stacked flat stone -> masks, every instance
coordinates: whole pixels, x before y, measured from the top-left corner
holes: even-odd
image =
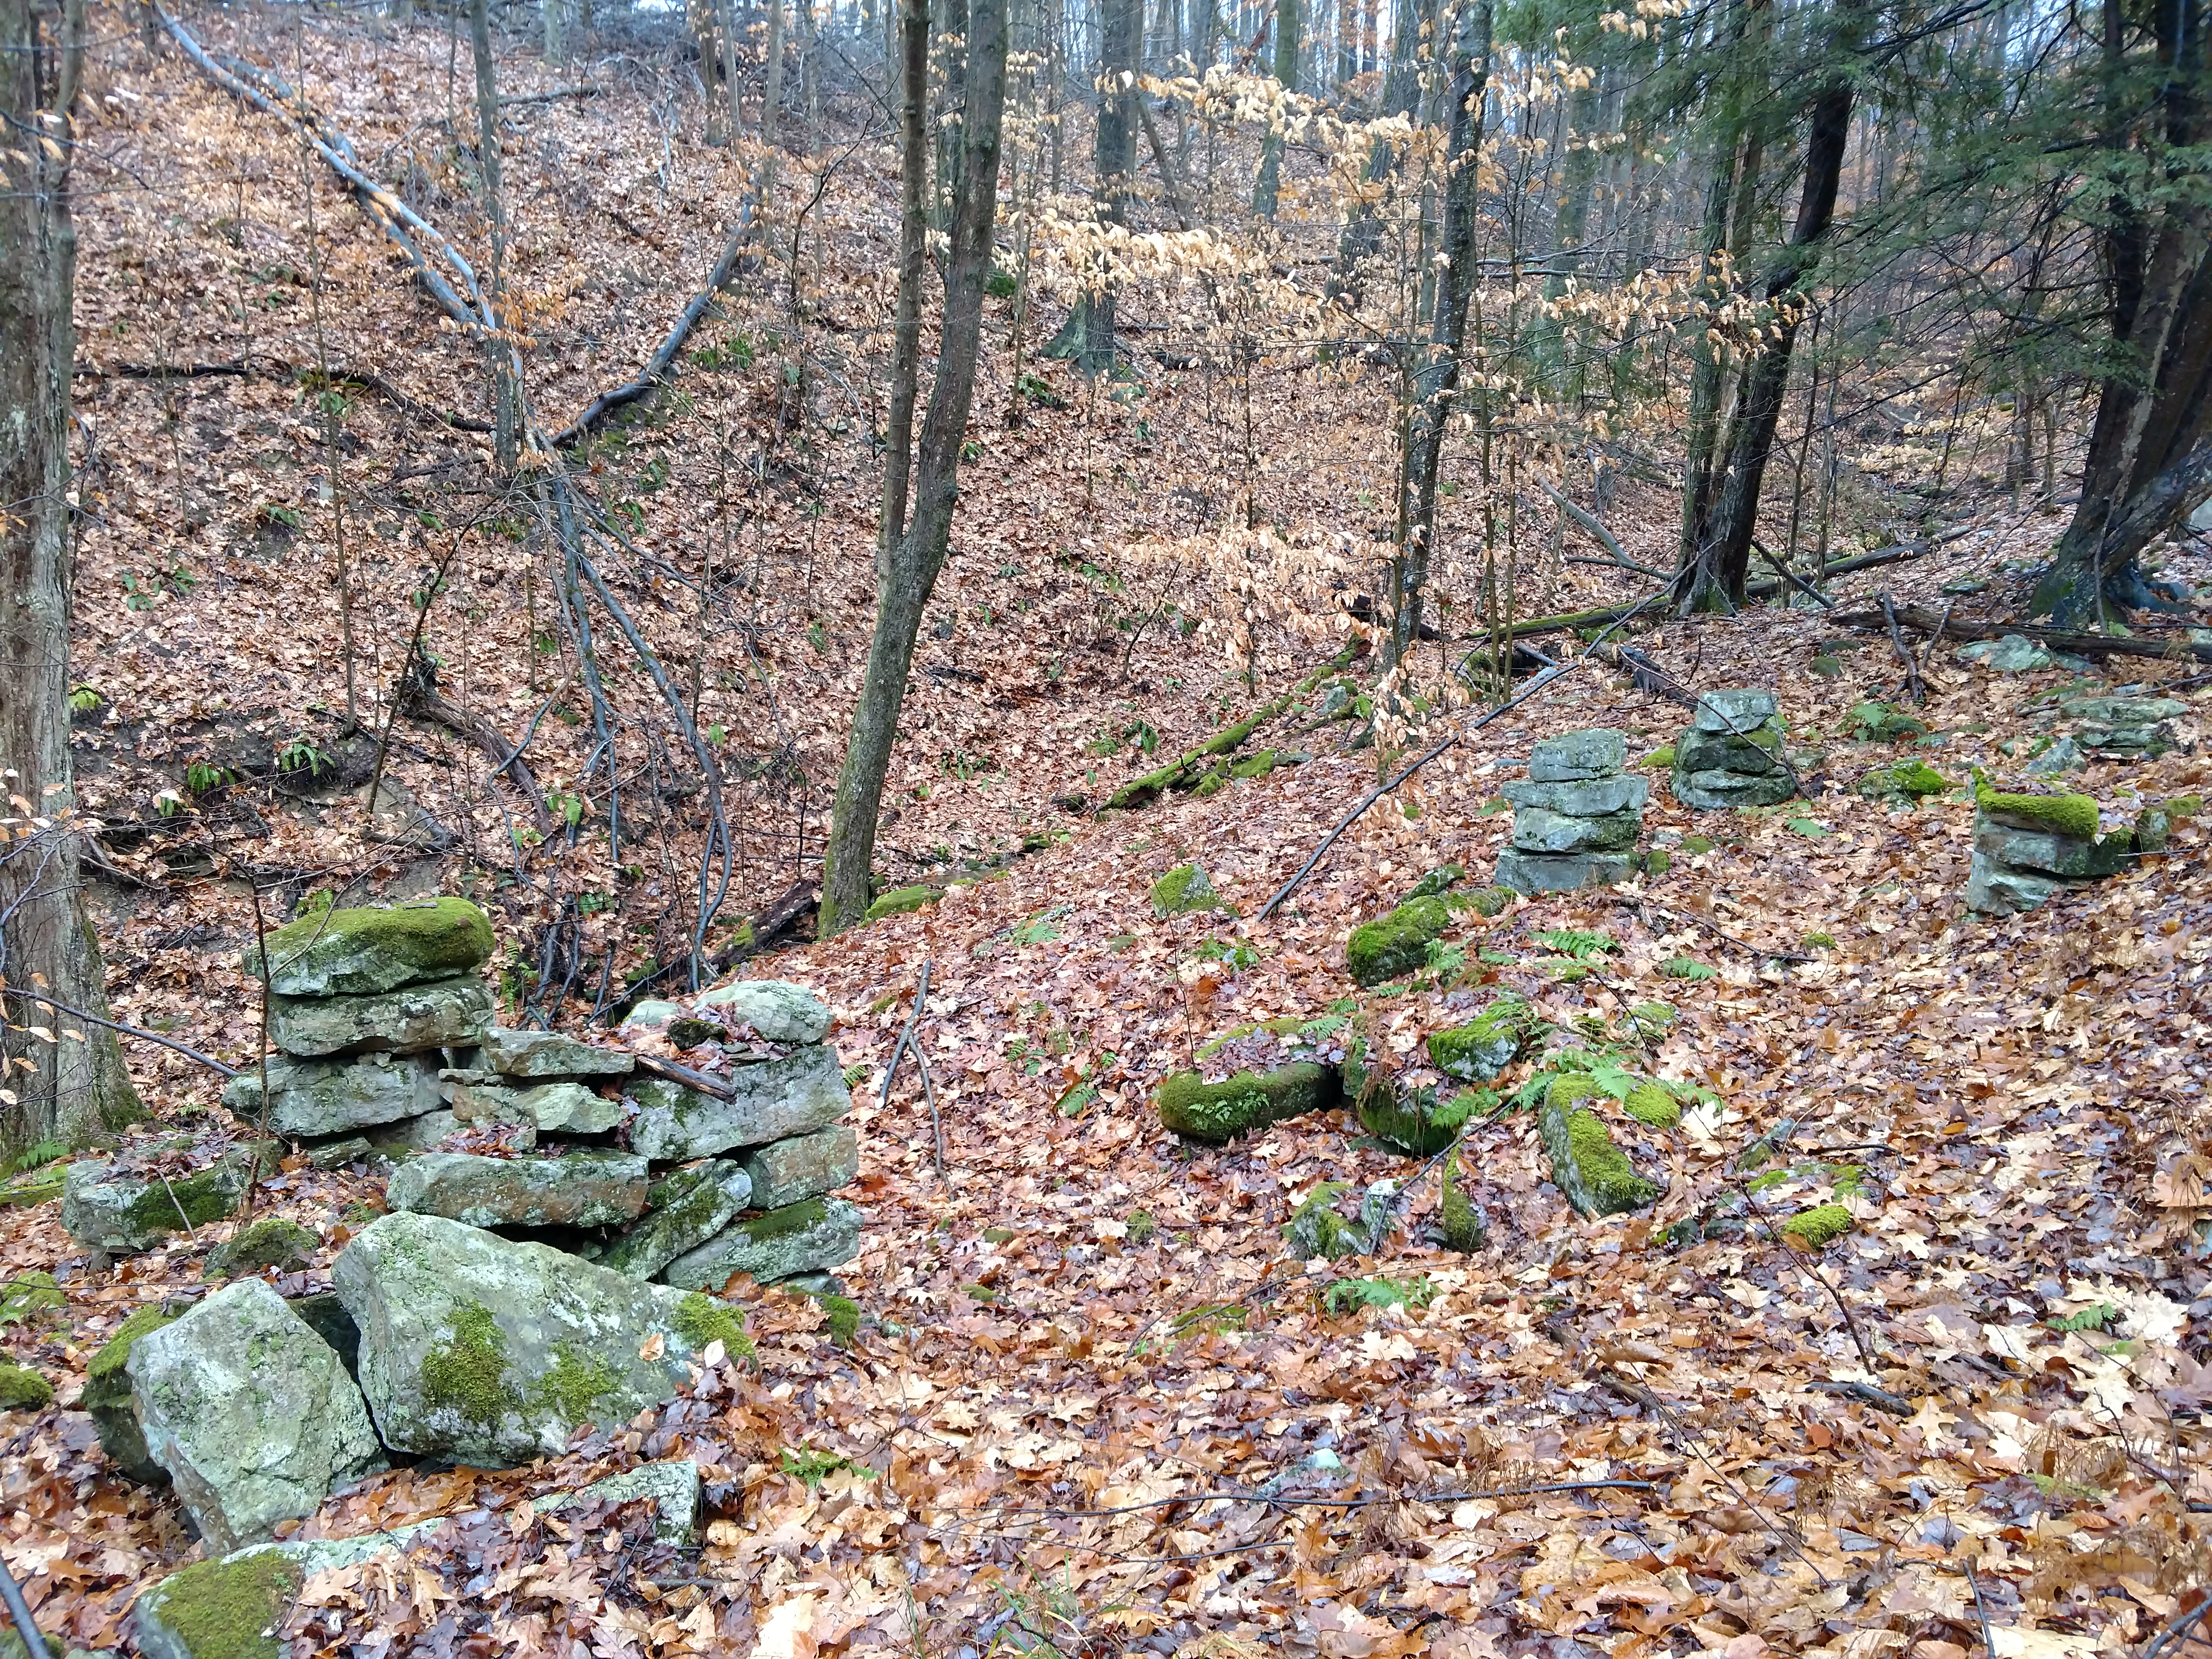
[[[1510,846],[1498,856],[1497,884],[1525,895],[1613,884],[1629,877],[1650,786],[1641,775],[1625,775],[1627,738],[1617,730],[1595,727],[1542,740],[1534,745],[1528,766],[1528,779],[1505,783],[1503,792],[1515,809]]]
[[[1691,726],[1680,733],[1675,744],[1670,785],[1676,799],[1687,807],[1702,810],[1771,805],[1790,799],[1797,793],[1796,777],[1784,759],[1784,735],[1774,693],[1756,689],[1711,691],[1701,697]]]
[[[2057,893],[2117,873],[2136,849],[2136,837],[2126,830],[2100,836],[2095,801],[2087,796],[2012,794],[1996,792],[1977,776],[1977,807],[1966,900],[1969,908],[1986,915],[2008,915],[2036,908]]]

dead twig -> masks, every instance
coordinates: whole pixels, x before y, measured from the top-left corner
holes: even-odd
[[[933,1138],[934,1166],[942,1188],[946,1180],[946,1146],[940,1114],[934,1095],[933,1081],[924,1053],[914,1036],[924,1012],[933,959],[926,959],[920,972],[913,1011],[896,1040],[885,1068],[879,1098],[879,1109],[888,1109],[893,1083],[903,1054],[913,1054],[929,1109]]]
[[[1924,704],[1927,694],[1915,657],[1904,642],[1894,607],[1888,591],[1885,588],[1879,596],[1880,607],[1895,653],[1905,665],[1905,676],[1903,689],[1915,704]]]
[[[238,1070],[176,1040],[125,1022],[96,1016],[37,992],[11,985],[0,988],[8,994],[37,1003],[85,1023],[167,1048],[228,1078],[238,1076]]]
[[[1889,1414],[1903,1417],[1912,1417],[1915,1410],[1909,1401],[1868,1382],[1849,1380],[1820,1379],[1810,1382],[1807,1386],[1813,1391],[1832,1394],[1853,1399]]]
[[[1770,1241],[1782,1249],[1826,1290],[1839,1310],[1864,1368],[1872,1374],[1877,1368],[1854,1315],[1838,1288],[1808,1256],[1794,1249],[1776,1226],[1751,1188],[1739,1178],[1736,1182],[1752,1212],[1765,1228]]]
[[[636,1068],[681,1084],[723,1101],[733,1100],[736,1097],[732,1088],[694,1068],[653,1055],[637,1053],[634,1057]]]

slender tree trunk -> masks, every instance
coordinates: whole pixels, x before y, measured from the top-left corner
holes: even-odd
[[[563,53],[562,32],[562,0],[541,0],[544,57],[550,62],[559,62]]]
[[[1356,307],[1361,295],[1363,263],[1372,258],[1381,246],[1380,198],[1398,169],[1397,151],[1392,143],[1379,138],[1371,143],[1363,178],[1368,188],[1348,216],[1340,242],[1338,267],[1328,289],[1330,299]],[[1419,0],[1398,0],[1395,9],[1395,33],[1382,95],[1382,114],[1412,117],[1419,101],[1419,47],[1424,13]]]
[[[1796,337],[1805,309],[1800,289],[1814,272],[1833,218],[1849,131],[1853,98],[1852,62],[1860,52],[1871,13],[1868,0],[1853,0],[1838,9],[1830,50],[1832,58],[1810,112],[1799,209],[1790,239],[1770,274],[1765,297],[1775,312],[1764,343],[1747,366],[1730,432],[1718,500],[1692,575],[1688,601],[1692,609],[1718,608],[1713,595],[1723,595],[1730,607],[1742,603],[1765,470],[1772,449]]]
[[[1275,0],[1273,77],[1286,94],[1296,93],[1302,24],[1300,0]],[[1280,168],[1285,141],[1283,134],[1272,122],[1263,137],[1261,161],[1253,201],[1255,216],[1272,220],[1275,216],[1279,199]]]
[[[1101,223],[1125,226],[1136,162],[1135,72],[1142,0],[1101,0],[1101,52],[1098,103],[1094,149],[1094,207]],[[1102,278],[1100,285],[1080,297],[1065,325],[1044,349],[1044,356],[1074,359],[1084,374],[1094,377],[1113,372],[1115,356],[1115,295]]]
[[[763,100],[760,126],[761,143],[770,152],[769,165],[773,167],[773,154],[779,142],[784,73],[785,0],[769,0]]]
[[[1421,605],[1432,551],[1442,446],[1459,379],[1469,307],[1475,283],[1479,167],[1492,45],[1492,0],[1463,0],[1447,58],[1449,115],[1442,251],[1429,347],[1411,380],[1397,509],[1396,546],[1389,572],[1391,629],[1386,666],[1395,666],[1408,657],[1418,637]]]
[[[0,1146],[55,1138],[85,1146],[142,1114],[112,1034],[33,999],[46,996],[103,1019],[109,1017],[103,966],[82,896],[82,854],[70,744],[70,568],[69,428],[76,240],[69,193],[72,127],[87,38],[83,0],[57,8],[28,0],[0,0],[0,126],[14,136],[9,188],[0,191]]]
[[[902,0],[899,8],[902,154],[901,231],[890,404],[886,428],[885,476],[877,558],[879,589],[886,577],[904,530],[913,455],[913,416],[918,395],[921,291],[926,261],[928,152],[925,114],[929,28],[927,0]]]
[[[968,17],[961,191],[953,216],[942,337],[916,463],[913,519],[878,580],[878,611],[863,685],[835,797],[825,864],[819,930],[827,936],[858,921],[865,913],[883,787],[895,745],[898,714],[923,612],[947,555],[979,352],[985,287],[992,264],[1006,79],[1007,0],[973,0]]]
[[[514,353],[507,340],[503,284],[507,233],[501,174],[499,101],[489,32],[488,0],[471,0],[471,32],[477,105],[479,156],[491,242],[490,297],[500,331],[490,345],[494,395],[495,462],[501,475],[512,475],[518,459],[519,392],[513,373]]]

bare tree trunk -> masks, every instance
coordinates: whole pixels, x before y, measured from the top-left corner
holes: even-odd
[[[70,738],[70,571],[68,442],[76,240],[69,194],[72,128],[87,33],[82,0],[56,9],[32,0],[0,0],[0,125],[19,142],[0,200],[0,1146],[58,1138],[84,1146],[143,1114],[112,1032],[61,1012],[43,997],[107,1019],[103,963],[83,901]]]
[[[773,153],[778,143],[783,87],[785,17],[784,0],[769,0],[767,33],[763,100],[759,134],[764,148]]]
[[[1297,71],[1302,23],[1299,0],[1276,0],[1273,76],[1286,94],[1297,91]],[[1253,200],[1255,216],[1273,220],[1277,210],[1284,136],[1272,123],[1263,137],[1260,167]]]
[[[940,350],[919,447],[913,520],[878,580],[878,611],[863,685],[832,809],[819,925],[824,936],[852,925],[865,914],[883,787],[894,748],[898,714],[923,613],[949,550],[960,461],[975,378],[985,285],[991,269],[1006,82],[1007,0],[974,0],[968,17],[961,193],[954,212]]]
[[[1432,13],[1433,0],[1425,8],[1420,0],[1398,0],[1395,9],[1395,32],[1382,97],[1382,114],[1412,117],[1420,100],[1419,49],[1425,10]],[[1329,298],[1357,306],[1361,294],[1361,264],[1374,257],[1382,242],[1378,204],[1364,195],[1348,216],[1340,240],[1337,270],[1329,286]],[[1363,178],[1370,185],[1392,179],[1397,169],[1397,148],[1385,139],[1372,142]]]
[[[494,391],[495,463],[502,475],[513,474],[518,457],[519,392],[513,373],[513,351],[507,339],[503,271],[507,233],[501,176],[499,103],[489,25],[488,0],[471,0],[471,27],[477,106],[479,156],[492,248],[489,296],[501,331],[489,345]]]
[[[544,56],[549,62],[558,62],[563,55],[562,28],[562,0],[540,0],[543,27]]]
[[[1396,545],[1389,570],[1390,635],[1385,666],[1395,667],[1407,658],[1418,637],[1420,608],[1432,550],[1442,445],[1460,373],[1469,307],[1477,276],[1475,239],[1479,199],[1478,176],[1492,34],[1492,0],[1463,0],[1447,58],[1449,121],[1440,270],[1426,356],[1411,378],[1397,510]]]
[[[886,578],[904,531],[913,456],[913,416],[918,395],[921,291],[927,251],[927,182],[928,152],[925,118],[929,26],[927,0],[901,0],[899,10],[902,101],[901,232],[890,404],[886,429],[885,477],[877,559],[879,586]]]
[[[1123,77],[1134,77],[1142,0],[1101,0],[1101,61],[1094,156],[1093,204],[1102,223],[1125,225],[1136,161],[1135,92]],[[1094,377],[1112,372],[1115,358],[1115,295],[1103,282],[1079,299],[1064,325],[1043,350],[1047,356],[1074,359],[1084,374]]]

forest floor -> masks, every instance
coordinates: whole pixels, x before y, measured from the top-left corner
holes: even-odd
[[[1159,757],[1080,746],[1149,724],[1162,751],[1204,734],[1328,654],[1273,645],[1247,687],[1212,632],[1193,647],[1125,598],[1115,546],[1174,531],[1179,489],[1221,494],[1225,439],[1206,418],[1212,388],[1167,374],[1133,409],[1039,410],[1021,434],[991,428],[911,708],[893,876],[1050,833],[1003,875],[842,938],[775,952],[742,971],[815,987],[857,1085],[864,1253],[844,1276],[871,1321],[848,1350],[805,1298],[761,1291],[749,1306],[758,1369],[704,1376],[691,1396],[526,1471],[395,1471],[332,1501],[313,1527],[340,1534],[452,1514],[402,1573],[372,1565],[312,1584],[292,1632],[299,1653],[1128,1651],[2002,1659],[2138,1655],[2212,1583],[2212,868],[2203,821],[2183,821],[2163,856],[2004,921],[1962,908],[1972,808],[1958,791],[1887,813],[1850,792],[1867,767],[1910,757],[2002,783],[2077,685],[2169,687],[2194,710],[2154,760],[2094,761],[2069,783],[2098,799],[2110,825],[2146,804],[2207,793],[2205,695],[2185,663],[1997,675],[1937,645],[1918,744],[1850,736],[1855,705],[1896,699],[1902,669],[1885,638],[1766,608],[1638,630],[1638,646],[1697,688],[1777,689],[1795,740],[1824,751],[1804,799],[1770,813],[1691,814],[1655,786],[1646,836],[1672,867],[1626,885],[1460,918],[1476,982],[1358,1000],[1396,1048],[1502,988],[1550,1023],[1633,1042],[1641,1065],[1716,1100],[1664,1141],[1667,1191],[1653,1212],[1588,1224],[1565,1208],[1529,1119],[1512,1114],[1472,1129],[1462,1154],[1492,1226],[1487,1247],[1460,1256],[1429,1242],[1437,1175],[1331,1112],[1193,1149],[1157,1126],[1152,1091],[1231,1026],[1282,1016],[1316,1018],[1355,997],[1343,950],[1423,872],[1445,861],[1485,879],[1509,830],[1498,787],[1546,734],[1595,725],[1671,741],[1684,712],[1592,661],[1503,717],[1375,806],[1267,922],[1249,920],[1373,782],[1326,727],[1314,759],[1194,799],[1097,817],[1055,809],[1067,793],[1094,799]],[[105,380],[88,397],[98,510],[84,537],[78,677],[98,689],[81,745],[95,813],[144,829],[102,922],[119,1016],[237,1062],[252,1051],[253,999],[234,952],[253,930],[225,869],[357,894],[469,885],[526,955],[545,894],[617,894],[591,918],[592,969],[625,968],[658,942],[653,903],[687,884],[683,813],[638,787],[652,871],[625,877],[604,841],[512,858],[481,760],[403,726],[407,797],[454,838],[442,851],[368,823],[359,780],[287,797],[260,779],[151,806],[190,762],[300,735],[335,750],[344,704],[333,664],[320,427],[288,382],[210,375],[170,406],[145,382]],[[299,167],[272,125],[240,114],[173,55],[103,60],[99,153],[146,192],[86,208],[82,356],[172,362],[238,356],[210,298],[244,272],[290,361],[313,361],[311,301],[331,333],[421,403],[470,408],[460,358],[351,207],[316,180],[321,278],[307,270]],[[697,628],[690,588],[702,539],[726,523],[717,459],[694,430],[654,427],[602,461],[611,498],[643,503],[649,556],[624,574],[657,638],[698,629],[702,717],[757,762],[756,848],[786,825],[792,773],[832,766],[870,618],[865,434],[758,470],[732,558],[754,561],[744,627]],[[198,1554],[173,1501],[116,1478],[74,1404],[103,1337],[137,1305],[194,1292],[210,1233],[92,1271],[49,1204],[0,1210],[0,1268],[60,1279],[66,1306],[0,1320],[0,1347],[53,1378],[56,1407],[0,1417],[0,1546],[44,1625],[87,1648],[125,1640],[134,1594]],[[545,402],[562,411],[633,371],[718,244],[735,164],[677,145],[658,206],[658,131],[556,100],[520,116],[539,176],[509,175],[542,218],[520,259],[574,266],[566,339],[598,338],[549,368]],[[408,593],[444,547],[408,514],[499,518],[474,441],[362,398],[348,417],[360,565],[363,720],[406,642]],[[535,620],[527,532],[465,552],[434,635],[450,689],[512,735],[566,672],[557,643],[526,678]],[[1295,366],[1264,405],[1269,510],[1293,526],[1370,528],[1360,495],[1387,465],[1358,386]],[[1835,586],[2017,615],[2018,571],[2061,524],[1967,483],[1942,504],[1984,530]],[[302,44],[366,157],[405,159],[435,121],[443,38]],[[652,1456],[693,1455],[714,1506],[704,1548],[653,1547],[621,1516],[605,1534],[532,1521],[519,1498]],[[1662,1234],[1740,1193],[1739,1158],[1786,1118],[1795,1125],[1780,1183],[1758,1192],[1759,1214],[1834,1199],[1854,1226],[1817,1255],[1746,1235],[1674,1249]],[[1322,1180],[1409,1183],[1399,1226],[1370,1258],[1294,1260],[1284,1228]],[[880,176],[825,198],[824,295],[872,328],[890,194]],[[264,1207],[315,1227],[321,1263],[287,1290],[319,1287],[380,1183],[299,1168],[263,1188]],[[143,1133],[223,1134],[211,1073],[158,1050],[131,1057],[156,1122]],[[716,336],[748,332],[758,358],[693,405],[732,431],[782,421],[757,289]],[[931,1059],[948,1157],[936,1169],[930,1113],[909,1063],[878,1106],[881,1074],[927,963],[917,1036]],[[1522,613],[1618,596],[1532,541]],[[1172,865],[1204,864],[1224,912],[1158,920],[1147,898]],[[1630,493],[1618,515],[1631,554],[1668,556],[1670,501]],[[1601,930],[1620,947],[1563,981],[1540,933]],[[543,778],[556,791],[581,762],[574,727],[547,724]],[[757,854],[749,906],[788,882],[787,853]]]

